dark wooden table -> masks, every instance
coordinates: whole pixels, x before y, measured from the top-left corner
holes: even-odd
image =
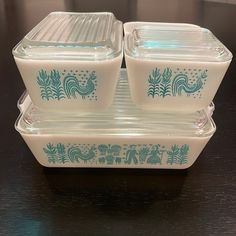
[[[0,97],[1,117],[0,128],[1,132],[0,165],[0,235],[131,235],[236,235],[236,95],[236,63],[233,61],[214,100],[217,107],[213,117],[217,125],[217,131],[196,162],[190,169],[178,171],[172,170],[90,169],[48,169],[39,165],[19,135],[14,129],[14,122],[18,115],[16,101],[24,90],[24,86],[14,62],[11,52],[12,47],[40,20],[49,12],[57,10],[74,11],[112,11],[122,21],[144,20],[149,21],[185,22],[198,24],[211,30],[232,52],[236,55],[236,6],[233,0],[226,4],[222,1],[170,0],[161,1],[149,0],[125,0],[113,1],[109,0],[95,1],[90,0],[76,1],[0,0]]]

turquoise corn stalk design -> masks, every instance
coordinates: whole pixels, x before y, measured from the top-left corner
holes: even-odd
[[[171,80],[172,72],[170,68],[166,68],[163,73],[162,76],[162,78],[160,86],[160,90],[159,94],[164,98],[166,96],[170,96],[171,94]]]
[[[149,153],[149,148],[148,147],[144,147],[140,149],[138,153],[139,157],[139,159],[140,163],[144,163],[146,160]]]
[[[54,70],[52,70],[50,75],[51,79],[51,85],[52,89],[53,97],[58,100],[65,98],[65,97],[62,85],[61,84],[60,75],[58,71]]]
[[[148,96],[152,96],[154,98],[155,95],[159,95],[159,84],[161,80],[161,76],[160,69],[159,71],[156,67],[156,69],[152,71],[152,72],[149,76],[148,82],[149,82]]]
[[[69,160],[66,154],[65,150],[65,146],[63,144],[59,143],[56,145],[56,148],[58,156],[58,160],[59,162],[65,164],[63,163],[69,162]]]
[[[167,151],[168,158],[167,163],[167,164],[171,164],[171,165],[177,162],[178,157],[179,153],[179,148],[176,144],[172,146],[170,151]]]
[[[187,159],[189,148],[189,146],[185,144],[180,148],[179,155],[177,161],[177,163],[181,165],[187,163]]]
[[[39,84],[41,91],[41,95],[42,99],[50,100],[48,99],[53,98],[51,87],[50,88],[51,82],[49,76],[48,76],[46,71],[42,70],[40,71],[39,72],[39,76],[37,76],[37,83]]]
[[[50,144],[47,144],[46,148],[43,148],[43,149],[46,154],[48,158],[48,162],[51,163],[57,163],[58,161],[56,150],[56,148],[53,144],[49,143]]]

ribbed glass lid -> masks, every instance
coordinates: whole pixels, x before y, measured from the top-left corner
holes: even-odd
[[[228,49],[208,30],[203,28],[197,27],[191,27],[187,28],[183,27],[175,28],[168,28],[168,30],[163,29],[163,27],[140,26],[139,28],[134,29],[132,33],[125,36],[125,51],[127,55],[137,58],[142,59],[176,60],[180,60],[206,62],[220,62],[227,61],[232,59],[232,55]]]
[[[67,114],[63,115],[39,111],[31,102],[28,96],[24,96],[24,98],[19,100],[18,107],[24,110],[16,122],[16,129],[20,132],[26,134],[36,134],[40,135],[47,134],[54,134],[86,136],[98,136],[100,137],[105,136],[138,137],[155,137],[159,136],[168,137],[204,137],[212,135],[215,130],[215,126],[212,120],[204,110],[188,114],[175,114],[161,113],[154,111],[145,112],[134,105],[130,97],[126,71],[122,70],[113,105],[107,110],[103,112],[89,113],[80,113],[72,115]]]
[[[122,41],[123,31],[122,23],[115,18],[113,14],[108,12],[100,13],[80,13],[58,12],[53,12],[45,18],[26,35],[23,39],[13,50],[13,54],[17,57],[33,59],[62,59],[101,60],[112,58],[118,56],[122,51]]]

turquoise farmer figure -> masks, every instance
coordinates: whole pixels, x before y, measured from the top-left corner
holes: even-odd
[[[126,153],[126,158],[125,163],[130,164],[132,163],[132,160],[134,164],[138,164],[138,160],[136,156],[137,154],[138,156],[138,152],[136,150],[136,145],[130,145],[130,146]]]
[[[149,158],[147,159],[147,163],[153,164],[157,164],[157,163],[161,164],[161,153],[159,149],[160,147],[159,143],[158,145],[154,145],[152,146],[152,150],[151,150]]]

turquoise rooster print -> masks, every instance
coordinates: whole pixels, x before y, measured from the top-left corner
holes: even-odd
[[[81,148],[74,146],[73,146],[68,149],[68,156],[71,162],[75,162],[73,161],[79,162],[79,159],[85,162],[94,158],[96,154],[95,152],[96,150],[95,146],[89,147],[91,148],[87,151],[81,151]]]
[[[197,69],[185,69],[184,68],[182,72],[178,67],[176,71],[173,71],[168,67],[162,71],[157,68],[153,69],[149,76],[148,81],[148,88],[147,95],[153,98],[160,97],[164,98],[168,96],[182,96],[184,93],[188,95],[192,95],[195,97],[201,97],[200,91],[203,87],[206,81],[207,77],[207,70],[202,71],[200,68],[197,73]]]
[[[96,72],[94,71],[83,70],[79,71],[75,70],[71,70],[67,72],[65,70],[62,72],[54,69],[49,72],[43,69],[38,72],[37,79],[36,80],[40,90],[40,94],[42,99],[47,101],[52,100],[56,100],[61,101],[59,100],[70,99],[72,98],[77,99],[80,95],[84,100],[86,97],[90,100],[97,100],[97,97],[95,93],[97,84],[97,79]]]
[[[85,98],[85,96],[91,94],[95,89],[95,85],[93,81],[96,79],[95,71],[92,71],[90,74],[88,79],[87,80],[85,85],[82,84],[76,77],[76,76],[71,75],[67,75],[64,79],[63,84],[64,90],[68,98],[72,98],[70,97],[76,98],[76,94],[77,94],[81,95],[84,100]]]
[[[204,71],[198,78],[196,82],[192,84],[189,84],[188,81],[189,79],[187,75],[185,74],[179,74],[173,79],[172,86],[172,90],[173,96],[179,95],[181,96],[183,91],[187,93],[188,94],[193,93],[197,91],[202,88],[203,84],[203,79],[207,77],[206,71]]]

